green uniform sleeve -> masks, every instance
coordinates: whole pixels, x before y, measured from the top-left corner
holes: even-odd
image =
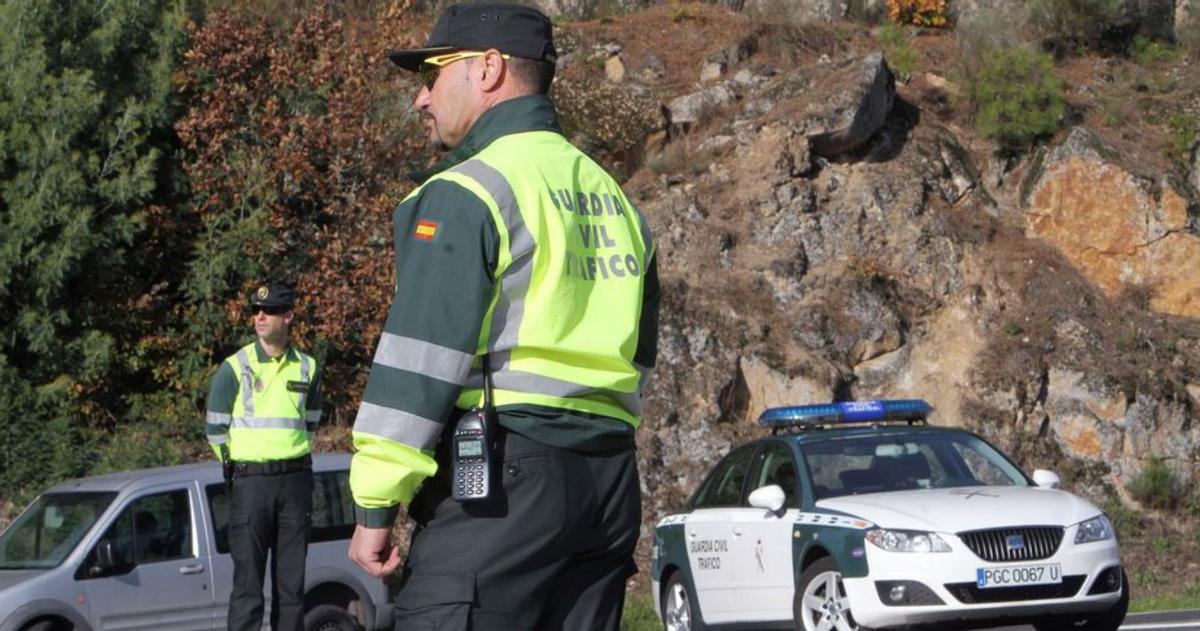
[[[633,362],[644,369],[649,369],[655,367],[658,344],[658,322],[660,295],[660,288],[657,276],[657,256],[652,256],[646,270],[643,292],[643,298],[639,320],[638,342]]]
[[[310,443],[310,445],[318,428],[322,413],[323,399],[320,386],[323,374],[323,368],[321,364],[318,364],[310,383],[306,396],[305,413],[306,429]]]
[[[493,273],[500,240],[489,209],[477,196],[452,181],[434,180],[400,205],[394,213],[394,229],[397,289],[375,354],[353,432],[355,449],[350,481],[360,523],[373,527],[390,525],[402,502],[409,502],[421,482],[437,470],[433,455],[474,358],[482,322],[494,288]]]
[[[233,369],[227,362],[222,362],[211,381],[206,407],[206,434],[209,442],[218,460],[221,460],[221,445],[227,444],[234,403],[239,390],[239,385]]]

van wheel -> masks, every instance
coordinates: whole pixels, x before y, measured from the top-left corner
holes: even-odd
[[[320,605],[315,607],[304,616],[305,631],[360,631],[360,627],[355,620],[345,609],[332,605]]]
[[[43,620],[27,626],[22,629],[22,631],[69,631],[74,628],[70,625],[60,624],[52,620]]]

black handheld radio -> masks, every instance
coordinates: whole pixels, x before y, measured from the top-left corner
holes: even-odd
[[[459,502],[488,499],[490,489],[490,473],[492,468],[491,439],[495,418],[487,356],[483,356],[483,406],[473,408],[461,417],[455,425],[451,446],[452,490],[453,498]]]

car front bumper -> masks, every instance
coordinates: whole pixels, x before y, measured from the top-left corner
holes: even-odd
[[[869,571],[868,577],[843,579],[854,619],[863,626],[876,627],[937,622],[984,620],[1026,619],[1038,616],[1102,611],[1112,606],[1126,587],[1103,593],[1089,594],[1107,568],[1120,575],[1120,563],[1117,543],[1114,539],[1079,545],[1073,543],[1073,530],[1069,529],[1055,554],[1046,559],[1000,563],[984,561],[973,553],[962,541],[952,535],[940,534],[953,548],[950,553],[894,553],[884,551],[869,543],[865,545]],[[983,569],[1024,567],[1057,563],[1061,567],[1063,582],[1059,587],[1012,588],[1001,594],[998,588],[977,588],[977,571]],[[877,584],[882,582],[917,582],[929,589],[942,604],[925,604],[929,599],[919,599],[923,604],[886,604]]]

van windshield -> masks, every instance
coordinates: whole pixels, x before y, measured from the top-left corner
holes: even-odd
[[[116,492],[73,492],[44,494],[28,507],[0,537],[0,569],[46,569],[56,567],[67,557],[116,497]]]

